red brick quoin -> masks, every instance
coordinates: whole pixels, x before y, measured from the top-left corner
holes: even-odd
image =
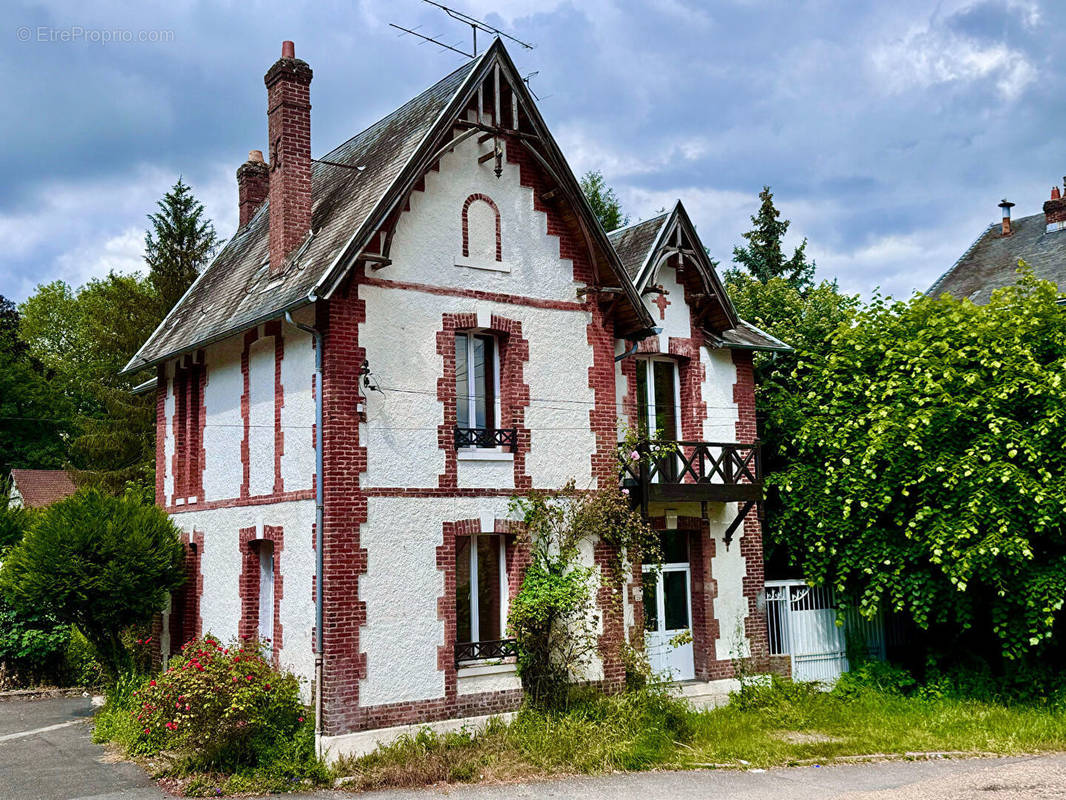
[[[200,610],[203,587],[202,559],[204,543],[204,533],[194,530],[191,534],[183,533],[181,537],[184,547],[184,570],[186,579],[184,584],[172,594],[169,622],[170,655],[178,654],[186,642],[202,635],[202,623]]]

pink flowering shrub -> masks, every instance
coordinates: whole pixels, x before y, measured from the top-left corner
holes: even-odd
[[[312,722],[299,698],[299,679],[272,666],[264,656],[264,648],[256,639],[225,644],[209,634],[186,644],[179,656],[172,658],[167,670],[148,681],[130,695],[125,705],[137,736],[130,749],[141,754],[152,754],[163,750],[183,752],[199,765],[230,768],[241,766],[254,767],[274,752],[278,744],[292,739]]]

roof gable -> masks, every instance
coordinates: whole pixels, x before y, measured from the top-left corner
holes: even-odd
[[[568,202],[592,257],[599,282],[620,288],[628,301],[615,310],[621,321],[620,336],[650,327],[653,323],[541,116],[502,43],[497,39],[485,52],[370,127],[312,163],[312,233],[292,257],[283,275],[271,275],[269,268],[269,201],[263,204],[248,224],[231,238],[123,370],[133,372],[232,335],[305,304],[330,297],[359,260],[386,258],[390,232],[409,192],[455,140],[452,136],[457,124],[467,123],[462,138],[490,129],[527,149],[550,177],[561,200]],[[494,125],[466,122],[462,113],[475,101]]]

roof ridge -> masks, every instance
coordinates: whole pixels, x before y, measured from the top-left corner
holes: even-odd
[[[930,287],[925,294],[935,299],[934,293],[960,264],[972,253],[980,242],[987,234],[991,230],[997,225],[993,222],[988,225],[973,241],[969,246],[956,260]]]

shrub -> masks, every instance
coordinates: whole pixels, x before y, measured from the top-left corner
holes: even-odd
[[[841,675],[833,689],[833,694],[843,698],[854,697],[870,691],[874,691],[892,695],[904,695],[912,693],[917,685],[917,681],[907,670],[884,661],[870,659],[860,663]]]
[[[70,627],[45,614],[37,613],[18,613],[0,598],[0,661],[10,681],[19,685],[28,685],[53,676],[61,664],[70,635]]]
[[[189,642],[164,673],[143,683],[125,703],[129,715],[137,721],[136,739],[128,745],[133,752],[149,755],[164,749],[185,753],[190,767],[232,770],[247,767],[257,768],[274,762],[301,733],[314,728],[300,699],[298,678],[271,666],[263,656],[261,645],[254,640],[224,646],[211,635]]]
[[[116,498],[89,488],[59,502],[41,513],[21,541],[7,552],[0,575],[0,590],[19,614],[49,614],[62,623],[76,625],[94,647],[113,678],[131,667],[130,655],[122,640],[122,632],[129,626],[146,623],[164,607],[168,594],[183,582],[182,548],[176,527],[162,510],[145,502],[133,491]]]

